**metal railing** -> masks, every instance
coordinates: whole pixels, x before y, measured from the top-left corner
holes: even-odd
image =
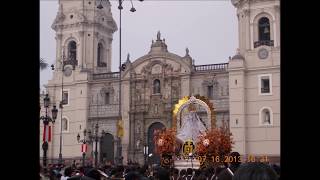
[[[226,71],[228,67],[228,63],[221,63],[219,64],[213,64],[199,65],[195,65],[194,68],[195,71]]]
[[[254,42],[254,48],[256,48],[263,45],[270,46],[274,46],[274,40],[262,40]]]
[[[93,74],[93,80],[104,79],[119,79],[119,72],[113,72],[111,73],[107,73]]]
[[[270,88],[268,87],[264,87],[266,88],[261,88],[261,93],[269,93],[270,92]]]
[[[113,117],[118,116],[118,112],[119,104],[110,104],[106,105],[90,105],[89,108],[89,117]]]

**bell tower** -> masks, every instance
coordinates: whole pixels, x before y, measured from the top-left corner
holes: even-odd
[[[95,0],[59,0],[59,9],[55,19],[51,27],[56,31],[56,65],[57,69],[61,69],[61,62],[66,60],[65,64],[69,64],[73,66],[73,69],[83,70],[87,70],[96,73],[111,72],[111,58],[113,33],[117,30],[117,26],[112,16],[111,9],[111,5],[109,1],[103,1],[103,6],[106,8],[100,9],[97,8],[97,4]]]
[[[234,136],[235,143],[233,151],[237,151],[244,156],[253,155],[257,157],[267,155],[271,161],[278,162],[280,155],[280,11],[280,0],[231,0],[237,12],[239,41],[239,45],[236,53],[229,61],[228,72],[229,70],[229,82],[230,130]]]
[[[239,44],[240,54],[243,54],[247,51],[251,50],[255,50],[261,46],[276,47],[280,46],[280,0],[231,0],[232,4],[237,8],[238,30],[239,38]]]

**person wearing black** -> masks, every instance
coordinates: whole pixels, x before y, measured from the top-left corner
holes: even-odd
[[[193,170],[191,168],[187,168],[187,172],[185,177],[184,180],[191,180],[193,177]]]
[[[183,180],[186,175],[186,171],[187,170],[183,169],[181,170],[180,171],[180,176],[179,174],[178,180]]]
[[[268,165],[264,163],[258,162],[253,162],[249,163],[246,163],[241,165],[235,173],[233,179],[231,180],[278,180],[278,177],[276,173],[273,169],[273,168]]]
[[[241,164],[240,160],[239,162],[238,160],[240,156],[241,155],[237,152],[232,152],[232,154],[231,152],[229,156],[231,160],[232,157],[232,162],[230,159],[229,168],[228,166],[217,175],[219,176],[217,176],[219,180],[232,180],[232,178],[234,175],[234,174],[237,170]],[[235,157],[237,158],[234,158]]]

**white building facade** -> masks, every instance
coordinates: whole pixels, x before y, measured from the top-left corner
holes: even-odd
[[[103,1],[104,9],[97,9],[95,1],[86,0],[78,1],[60,0],[58,13],[52,27],[56,32],[57,53],[54,75],[47,85],[47,91],[53,104],[58,105],[63,99],[63,110],[59,109],[58,118],[52,128],[53,134],[52,142],[49,142],[49,149],[48,154],[49,162],[55,163],[58,158],[60,147],[60,132],[62,132],[62,153],[64,161],[81,160],[81,143],[76,142],[78,133],[83,138],[83,129],[93,129],[94,124],[99,123],[99,133],[106,132],[106,136],[98,144],[99,162],[112,161],[121,155],[125,164],[130,161],[144,162],[143,148],[147,145],[149,149],[149,153],[153,151],[152,139],[154,130],[159,128],[172,126],[172,109],[179,99],[185,96],[198,94],[202,96],[206,96],[213,102],[217,116],[217,125],[228,124],[235,140],[234,150],[243,155],[269,156],[277,161],[280,155],[280,72],[279,1],[268,0],[254,1],[248,0],[232,1],[238,12],[239,28],[239,50],[236,55],[229,59],[229,63],[196,65],[187,48],[185,55],[181,56],[168,51],[167,46],[159,31],[152,43],[149,53],[135,60],[131,60],[128,56],[120,78],[119,72],[111,72],[111,58],[113,33],[118,30],[112,15],[109,2]],[[117,122],[119,118],[119,81],[121,77],[121,116],[123,121],[124,135],[119,143],[117,136]],[[87,158],[93,158],[92,150],[95,144],[90,144],[87,154]],[[206,121],[205,112],[199,112],[200,116]]]

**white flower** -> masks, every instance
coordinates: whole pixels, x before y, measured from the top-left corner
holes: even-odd
[[[161,146],[165,143],[164,142],[163,139],[159,139],[158,141],[158,145]]]
[[[207,147],[210,143],[209,139],[205,139],[204,141],[203,139],[203,145]]]

